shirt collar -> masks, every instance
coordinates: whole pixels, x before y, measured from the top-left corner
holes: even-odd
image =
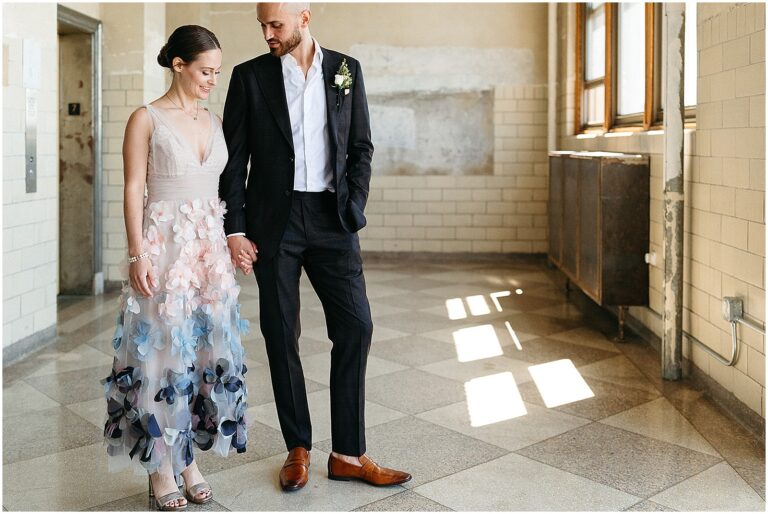
[[[316,39],[313,36],[314,51],[313,62],[312,66],[316,65],[321,66],[323,61],[323,53],[321,47]],[[298,63],[294,57],[289,53],[288,53],[280,57],[281,62],[284,67],[289,65],[294,68],[298,66]]]

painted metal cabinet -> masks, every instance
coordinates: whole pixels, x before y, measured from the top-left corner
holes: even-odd
[[[650,179],[649,160],[647,156],[600,152],[551,152],[549,156],[550,168],[549,195],[549,260],[564,272],[571,282],[579,287],[599,305],[648,305],[648,268],[644,258],[649,246],[649,189]]]

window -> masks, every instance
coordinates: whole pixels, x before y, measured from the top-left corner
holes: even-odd
[[[663,97],[662,34],[663,6],[658,3],[623,2],[619,3],[594,3],[576,4],[577,35],[576,42],[576,134],[584,131],[635,130],[647,130],[663,122]],[[686,117],[690,122],[695,120],[697,62],[696,31],[696,4],[692,1],[686,1],[685,68],[684,72]]]

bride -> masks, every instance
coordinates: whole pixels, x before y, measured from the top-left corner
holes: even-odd
[[[218,177],[229,159],[220,119],[200,104],[216,85],[222,59],[221,47],[215,35],[204,27],[189,24],[176,29],[158,54],[158,63],[173,73],[172,85],[162,97],[134,111],[127,124],[123,147],[124,169],[124,212],[128,246],[129,282],[122,291],[114,341],[115,356],[110,376],[103,380],[107,405],[107,418],[104,431],[111,471],[133,466],[137,471],[149,474],[149,490],[161,510],[185,510],[188,501],[204,504],[212,499],[212,492],[197,466],[194,450],[212,450],[225,457],[231,449],[243,453],[246,445],[246,368],[241,337],[247,332],[248,322],[240,318],[238,299],[239,289],[234,276],[234,264],[249,274],[252,264],[246,256],[238,262],[230,256],[223,228],[224,203],[218,198]],[[177,487],[183,481],[183,495]]]

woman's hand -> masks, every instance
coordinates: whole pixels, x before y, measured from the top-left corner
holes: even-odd
[[[156,288],[157,286],[157,281],[152,268],[150,260],[146,258],[144,258],[129,264],[129,278],[131,287],[145,297],[151,297],[154,295],[149,287]]]

